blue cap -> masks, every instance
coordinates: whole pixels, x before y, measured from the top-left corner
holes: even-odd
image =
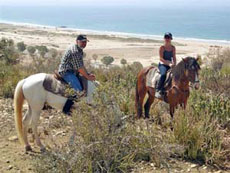
[[[90,41],[86,38],[88,37],[85,35],[79,34],[81,35],[78,35],[76,40],[83,41]]]
[[[166,32],[164,35],[164,38],[168,38],[173,39],[173,37],[171,33],[170,32]]]

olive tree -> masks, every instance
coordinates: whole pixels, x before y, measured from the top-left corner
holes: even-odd
[[[125,59],[121,59],[120,63],[123,65],[127,64],[127,60]]]
[[[24,52],[22,51],[26,50],[26,44],[25,46],[24,42],[18,42],[17,45],[18,50],[21,52]]]
[[[49,51],[47,47],[45,46],[36,46],[36,48],[38,51],[41,57],[44,57],[47,52]]]
[[[106,65],[107,66],[111,64],[114,60],[114,58],[110,56],[106,56],[101,59],[102,63]]]
[[[98,55],[97,54],[93,54],[92,57],[95,62],[97,61],[98,57]]]
[[[34,54],[36,51],[35,47],[31,46],[29,46],[28,45],[27,50],[31,56],[34,55]]]

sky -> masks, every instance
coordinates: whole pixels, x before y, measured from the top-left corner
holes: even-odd
[[[210,6],[215,7],[219,6],[220,7],[224,7],[229,6],[230,8],[230,0],[0,0],[0,6],[5,6],[3,5],[12,6],[44,6],[48,5],[63,6],[63,5],[68,6],[79,6],[83,5],[88,6],[138,6],[155,7],[153,6],[159,7],[163,7],[167,6],[172,8],[175,7],[197,7],[201,6],[208,7]]]

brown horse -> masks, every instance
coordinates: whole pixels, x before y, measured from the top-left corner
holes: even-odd
[[[166,86],[164,96],[165,97],[160,100],[162,100],[169,104],[170,110],[170,114],[172,118],[176,107],[179,105],[183,107],[184,109],[186,108],[187,100],[189,96],[189,84],[190,82],[194,84],[196,90],[197,89],[199,88],[199,82],[198,73],[200,69],[200,67],[198,63],[198,58],[189,57],[185,57],[187,58],[181,60],[171,71],[171,79],[170,83]],[[149,96],[144,106],[145,112],[145,118],[149,118],[149,114],[150,108],[153,102],[154,102],[155,94],[155,88],[147,86],[146,83],[146,77],[150,70],[157,67],[150,66],[145,68],[140,71],[137,78],[136,91],[136,105],[137,117],[140,118],[142,117],[143,102],[146,94],[147,92]]]

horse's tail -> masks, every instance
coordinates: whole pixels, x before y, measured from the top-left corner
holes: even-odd
[[[138,86],[138,80],[137,78],[136,85],[136,89],[135,87],[136,93],[135,99],[136,105],[137,105],[139,101],[139,97]]]
[[[23,129],[22,124],[22,110],[24,99],[24,97],[22,87],[24,83],[24,80],[21,80],[17,85],[15,90],[14,97],[14,104],[15,118],[15,122],[16,130],[18,135],[19,141],[23,144],[25,144],[24,137]]]

